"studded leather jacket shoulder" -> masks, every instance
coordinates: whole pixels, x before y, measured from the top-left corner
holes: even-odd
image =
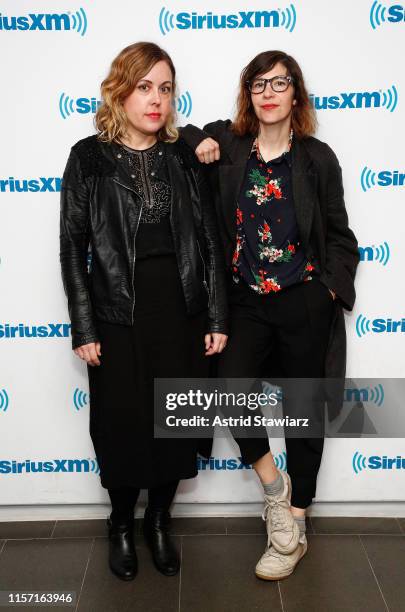
[[[101,142],[95,135],[79,142],[72,148],[63,177],[61,194],[60,233],[60,257],[63,281],[72,327],[72,348],[98,340],[97,320],[128,325],[133,325],[136,288],[133,281],[136,256],[135,240],[144,204],[119,144]],[[169,183],[171,196],[170,224],[188,315],[207,310],[207,331],[227,333],[227,309],[224,264],[210,192],[204,174],[193,153],[182,140],[173,144],[159,143],[159,153],[149,174]],[[91,265],[88,270],[87,263],[89,244],[92,252]]]

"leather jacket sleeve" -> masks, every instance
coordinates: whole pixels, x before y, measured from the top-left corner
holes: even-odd
[[[63,284],[68,300],[68,308],[71,321],[72,339],[72,348],[74,349],[85,344],[98,341],[97,332],[95,327],[88,285],[87,260],[87,253],[89,241],[89,234],[88,229],[91,186],[91,178],[84,179],[81,172],[80,161],[76,153],[72,149],[67,163],[63,177],[61,192],[60,209],[60,258]]]
[[[187,124],[186,126],[178,128],[180,133],[181,137],[194,152],[201,142],[207,138],[212,138],[220,144],[222,136],[228,132],[232,122],[229,120],[219,120],[205,125],[203,130],[192,124]]]
[[[201,200],[202,220],[202,225],[205,241],[207,248],[208,285],[210,298],[209,300],[208,321],[208,332],[228,334],[228,314],[225,269],[225,264],[221,244],[218,233],[217,221],[210,190],[205,174],[205,169],[199,164],[194,170],[200,196]]]

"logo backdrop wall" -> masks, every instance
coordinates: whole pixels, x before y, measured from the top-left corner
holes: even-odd
[[[286,50],[300,61],[320,122],[318,137],[328,142],[337,153],[343,169],[346,200],[352,226],[359,239],[361,254],[357,280],[357,302],[354,312],[346,317],[348,334],[348,376],[402,377],[405,363],[404,286],[404,159],[399,137],[404,120],[405,81],[403,63],[405,5],[368,0],[332,2],[301,0],[295,2],[252,0],[248,3],[231,0],[163,4],[157,0],[141,3],[125,0],[113,5],[97,0],[3,1],[0,15],[1,77],[3,94],[0,101],[2,124],[0,186],[0,475],[2,504],[79,503],[105,501],[106,495],[99,483],[97,464],[88,433],[89,399],[85,366],[71,352],[68,314],[60,276],[58,250],[60,181],[71,144],[94,132],[92,122],[100,97],[99,87],[112,59],[122,47],[139,40],[153,40],[171,52],[178,71],[179,85],[176,101],[179,124],[190,122],[200,126],[209,121],[232,116],[240,69],[257,53],[269,48]],[[405,500],[404,442],[400,439],[327,440],[316,500]],[[182,484],[176,501],[203,502],[259,501],[261,494],[252,470],[240,463],[232,440],[217,441],[210,462],[200,462],[200,478]],[[282,440],[271,441],[280,468],[285,468],[285,451]]]

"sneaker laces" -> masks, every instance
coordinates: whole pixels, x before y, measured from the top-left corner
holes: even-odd
[[[287,527],[287,524],[284,510],[281,505],[281,502],[286,501],[275,498],[276,499],[270,499],[266,504],[262,515],[262,519],[266,522],[269,512],[270,514],[270,523],[271,527],[268,531],[268,548],[270,545],[271,533],[278,530],[282,530]]]

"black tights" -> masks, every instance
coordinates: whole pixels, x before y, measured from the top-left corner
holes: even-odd
[[[130,487],[122,487],[114,489],[108,489],[112,507],[112,512],[111,516],[112,520],[116,520],[121,522],[132,521],[134,514],[134,508],[140,492],[140,488]],[[180,480],[176,480],[163,485],[148,489],[148,507],[153,510],[159,510],[168,511],[174,498]]]

